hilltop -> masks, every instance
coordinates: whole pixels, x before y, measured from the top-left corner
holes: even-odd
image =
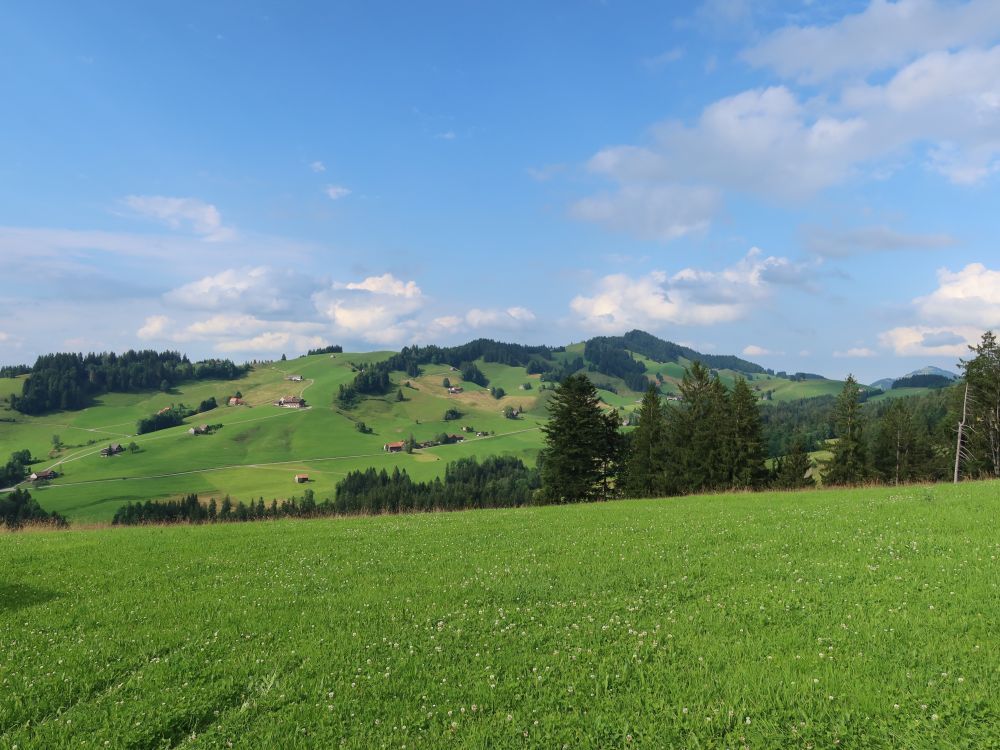
[[[686,365],[699,358],[730,386],[739,376],[747,379],[762,401],[784,402],[836,394],[843,384],[814,375],[776,373],[736,356],[706,355],[637,330],[620,337],[601,337],[562,347],[531,347],[480,340],[458,347],[411,347],[398,352],[349,353],[324,351],[285,361],[256,363],[238,378],[183,380],[166,390],[144,389],[94,394],[84,408],[27,415],[9,409],[10,396],[20,393],[27,375],[0,379],[0,396],[8,400],[0,409],[0,457],[25,448],[40,461],[30,469],[54,469],[58,476],[31,489],[45,508],[78,520],[108,520],[123,502],[198,493],[205,497],[285,498],[311,488],[317,497],[331,497],[337,482],[352,470],[369,468],[404,469],[417,481],[440,477],[449,461],[466,456],[508,455],[533,465],[542,441],[538,427],[546,420],[546,401],[556,380],[583,371],[597,384],[602,401],[629,416],[648,383],[656,382],[667,397],[675,396]],[[178,425],[137,436],[137,423],[160,412],[176,414]],[[410,440],[425,446],[411,453],[386,451],[386,446]],[[217,406],[201,413],[188,414],[213,398]],[[101,450],[120,443],[121,453],[102,457]],[[369,388],[344,401],[345,389]],[[478,375],[463,372],[462,363],[471,363]],[[305,400],[305,408],[291,408],[297,398]],[[296,485],[296,475],[308,475],[308,481]]]

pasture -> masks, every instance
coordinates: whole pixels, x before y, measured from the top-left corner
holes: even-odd
[[[13,533],[0,538],[0,676],[0,747],[373,748],[994,747],[1000,720],[996,644],[1000,592],[998,484],[981,484],[718,496],[444,514],[220,525]]]
[[[409,379],[403,372],[394,374],[406,399],[397,402],[395,389],[385,397],[365,399],[355,408],[343,411],[333,401],[340,385],[353,380],[351,364],[385,358],[385,353],[310,356],[260,367],[235,382],[212,381],[187,384],[171,392],[105,394],[86,410],[31,417],[0,409],[0,415],[15,421],[0,421],[0,457],[24,448],[44,459],[37,467],[55,467],[61,475],[49,484],[29,489],[47,510],[58,511],[74,521],[102,521],[111,519],[116,508],[128,501],[173,497],[192,492],[221,499],[226,493],[239,500],[286,498],[307,488],[292,484],[294,474],[307,473],[316,498],[332,497],[336,483],[352,469],[403,467],[417,480],[443,475],[446,462],[465,456],[516,455],[532,465],[542,441],[538,426],[546,417],[539,390],[519,391],[518,384],[539,379],[527,376],[523,368],[482,365],[509,394],[498,401],[481,387],[466,383],[466,393],[451,397],[441,385],[444,376],[462,384],[447,366],[428,366],[420,378]],[[174,403],[195,405],[213,395],[220,404],[239,389],[248,406],[223,407],[188,418],[184,425],[134,437],[136,421]],[[411,454],[384,454],[382,445],[412,436],[419,441],[430,440],[441,433],[462,434],[468,442],[427,449]],[[99,450],[113,441],[127,444],[134,440],[141,450],[104,459]],[[311,407],[303,410],[277,408],[272,402],[283,395],[304,396]],[[211,435],[190,436],[188,427],[203,423],[223,425]],[[505,419],[501,413],[508,404],[528,411],[518,420]],[[459,421],[444,421],[444,412],[454,406],[464,415]],[[482,438],[460,431],[464,425],[493,435]],[[52,453],[52,435],[60,435],[65,447]],[[375,432],[364,435],[355,428],[361,420]],[[301,383],[285,380],[292,374],[303,376]]]

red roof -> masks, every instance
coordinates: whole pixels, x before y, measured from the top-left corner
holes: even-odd
[[[401,448],[405,447],[405,441],[401,441],[397,442],[386,443],[387,447],[392,448]]]

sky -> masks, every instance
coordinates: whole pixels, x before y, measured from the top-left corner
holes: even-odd
[[[707,353],[739,354],[767,367],[872,381],[930,364],[951,368],[986,329],[1000,327],[1000,4],[994,0],[918,0],[839,2],[708,0],[700,4],[585,0],[550,2],[284,2],[58,3],[42,0],[5,6],[0,46],[0,364],[31,363],[41,352],[176,349],[194,358],[270,359],[333,343],[351,350],[395,349],[413,343],[453,344],[480,337],[557,345],[639,328]]]

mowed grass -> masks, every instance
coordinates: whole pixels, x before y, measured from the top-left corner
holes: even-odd
[[[7,572],[0,594],[0,747],[104,747],[378,748],[995,747],[1000,716],[996,638],[1000,592],[998,483],[617,502],[583,506],[238,525],[24,533],[0,536],[0,566]]]

